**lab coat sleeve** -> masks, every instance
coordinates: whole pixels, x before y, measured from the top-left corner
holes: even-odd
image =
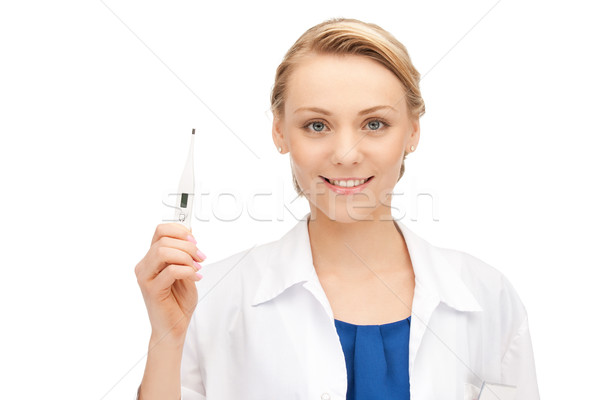
[[[526,314],[518,329],[512,338],[508,347],[502,359],[502,381],[517,386],[516,393],[514,400],[539,400],[539,394],[536,375],[534,358],[528,323],[528,319]]]
[[[181,373],[181,400],[206,400],[204,383],[201,378],[201,353],[199,348],[198,331],[196,323],[197,315],[194,313],[187,331],[182,354]]]

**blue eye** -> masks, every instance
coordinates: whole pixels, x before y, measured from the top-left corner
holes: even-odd
[[[307,124],[306,127],[310,127],[312,126],[314,131],[319,132],[320,132],[324,129],[325,125],[320,121],[314,121]]]
[[[388,124],[382,120],[376,119],[373,120],[369,121],[367,124],[368,127],[375,131],[383,129],[384,127],[388,127],[390,125]]]
[[[377,130],[379,127],[380,121],[374,120],[375,121],[370,121],[368,124],[368,126],[374,130]]]

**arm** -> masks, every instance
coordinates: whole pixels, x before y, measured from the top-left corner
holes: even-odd
[[[153,336],[150,341],[146,366],[141,385],[138,392],[140,400],[165,399],[171,399],[176,400],[181,398],[180,381],[180,374],[183,346],[183,340],[173,339],[167,337],[162,340]]]
[[[151,338],[146,366],[142,383],[138,389],[138,395],[137,400],[166,399],[197,400],[206,400],[204,385],[201,378],[201,364],[202,360],[198,347],[198,333],[196,325],[196,318],[193,317],[189,324],[185,339],[159,342],[155,339]]]

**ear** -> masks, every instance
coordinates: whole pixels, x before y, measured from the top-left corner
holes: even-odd
[[[280,147],[282,148],[281,155],[287,152],[282,130],[283,121],[278,117],[274,115],[273,117],[272,130],[272,137],[276,148]]]
[[[408,146],[409,148],[412,144],[416,148],[418,144],[420,137],[420,120],[419,118],[415,118],[411,121],[412,131],[408,140]]]

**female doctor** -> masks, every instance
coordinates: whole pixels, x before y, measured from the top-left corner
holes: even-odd
[[[526,311],[513,287],[497,270],[465,252],[433,246],[391,216],[391,193],[403,174],[405,157],[416,150],[420,134],[419,119],[425,110],[419,87],[420,75],[411,62],[405,47],[380,26],[351,19],[335,18],[308,29],[289,50],[277,70],[271,97],[273,143],[281,154],[289,153],[296,192],[308,200],[311,211],[279,240],[248,249],[201,269],[204,257],[190,231],[176,223],[158,224],[149,251],[134,269],[152,326],[147,363],[137,397],[144,399],[226,400],[315,399],[329,400],[358,399],[499,399],[534,400],[539,398]]]

